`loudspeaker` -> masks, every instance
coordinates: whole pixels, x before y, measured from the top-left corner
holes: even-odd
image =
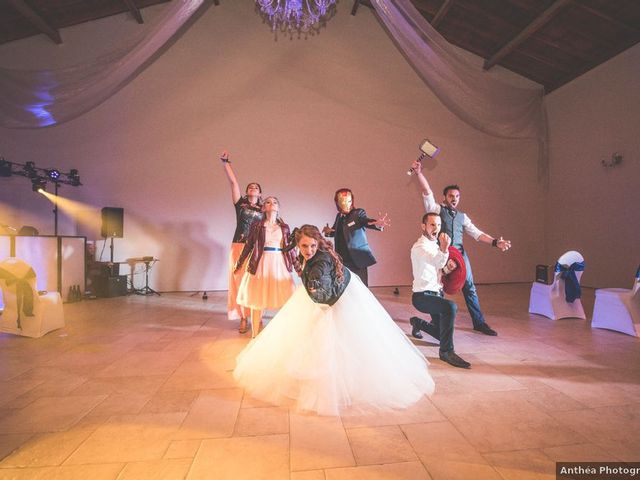
[[[536,265],[536,277],[535,281],[539,283],[547,284],[551,283],[549,281],[549,267],[546,265]]]
[[[120,275],[120,263],[118,262],[110,263],[112,262],[99,262],[100,276],[107,277],[114,277]]]
[[[124,208],[104,207],[101,211],[101,217],[102,221],[101,226],[101,235],[103,238],[112,237],[123,238],[123,224]]]
[[[127,291],[127,277],[123,274],[118,276],[101,276],[95,277],[92,281],[92,290],[95,296],[103,298],[117,297],[126,295]]]
[[[34,227],[25,225],[26,226],[22,226],[18,232],[18,235],[29,236],[35,236],[39,235],[39,231]]]

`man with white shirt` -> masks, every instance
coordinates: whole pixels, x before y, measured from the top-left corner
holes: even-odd
[[[450,270],[455,268],[455,263],[449,260],[449,246],[452,239],[445,233],[440,233],[441,221],[439,214],[431,212],[424,215],[422,219],[422,235],[411,248],[411,258],[413,275],[412,296],[412,305],[421,312],[430,314],[432,321],[428,322],[416,317],[411,317],[412,335],[417,338],[422,338],[421,330],[440,341],[439,358],[455,367],[464,368],[469,368],[470,364],[457,355],[454,350],[453,341],[454,324],[457,308],[455,303],[444,298],[441,277],[445,266]]]
[[[475,330],[487,335],[496,336],[497,332],[487,324],[481,310],[470,263],[463,245],[463,233],[469,234],[477,241],[490,244],[505,253],[511,246],[511,242],[502,238],[495,238],[479,230],[465,213],[457,209],[460,199],[460,188],[456,185],[449,185],[443,190],[444,199],[442,204],[438,204],[427,180],[422,171],[422,162],[414,161],[411,169],[416,175],[423,191],[423,200],[426,212],[434,212],[440,216],[442,223],[442,231],[448,234],[451,238],[451,244],[463,254],[466,268],[466,279],[462,291]]]

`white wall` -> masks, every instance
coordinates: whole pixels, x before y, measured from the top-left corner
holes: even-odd
[[[233,1],[209,9],[163,55],[126,87],[94,110],[69,123],[40,130],[0,130],[1,155],[16,162],[35,161],[39,167],[79,168],[84,187],[65,187],[60,194],[97,207],[125,207],[125,239],[115,241],[115,259],[154,254],[161,259],[152,282],[160,290],[226,289],[226,259],[235,221],[227,183],[217,159],[218,152],[228,148],[241,184],[259,180],[267,194],[275,194],[281,199],[283,216],[292,225],[332,222],[335,212],[333,193],[339,187],[352,187],[358,204],[372,216],[388,211],[393,224],[386,232],[368,234],[379,263],[369,271],[371,285],[405,285],[411,283],[409,248],[419,235],[419,221],[423,213],[417,184],[404,173],[418,153],[417,145],[426,135],[443,149],[437,160],[427,162],[426,172],[436,192],[454,181],[462,186],[462,206],[481,229],[513,240],[514,248],[507,254],[467,241],[477,282],[529,281],[544,255],[544,209],[539,206],[543,192],[536,179],[536,143],[495,139],[472,129],[448,112],[428,90],[390,40],[369,9],[360,8],[356,16],[349,15],[350,6],[342,1],[338,13],[316,37],[289,40],[275,37],[254,11],[252,0]],[[63,30],[66,52],[42,38],[14,42],[0,48],[0,65],[69,64],[137,26],[126,15]],[[25,178],[0,179],[0,223],[35,224],[44,233],[52,233],[53,221],[48,202],[32,192]],[[75,221],[61,218],[61,233],[75,234]],[[489,75],[515,78],[497,69]],[[152,17],[161,6],[144,10]]]
[[[587,266],[583,278],[583,284],[599,287],[630,287],[640,258],[640,43],[549,95],[547,101],[550,135],[550,164],[551,181],[546,203],[548,218],[546,225],[546,239],[549,262],[566,250],[575,249],[583,253]],[[613,168],[606,168],[601,165],[602,159],[609,160],[614,152],[620,152],[624,158],[621,164]]]

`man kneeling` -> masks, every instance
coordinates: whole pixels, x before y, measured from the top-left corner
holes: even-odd
[[[440,233],[441,221],[439,214],[433,212],[423,215],[421,226],[423,233],[412,247],[411,256],[413,274],[412,301],[413,305],[418,311],[430,314],[432,321],[428,322],[416,317],[411,317],[412,335],[417,338],[422,338],[421,330],[440,341],[439,358],[455,367],[464,368],[469,368],[470,364],[457,355],[454,350],[453,339],[454,324],[457,308],[455,303],[444,298],[442,279],[442,269],[446,267],[450,269],[455,268],[455,263],[449,260],[449,252],[448,248],[451,243],[450,237],[445,233]]]

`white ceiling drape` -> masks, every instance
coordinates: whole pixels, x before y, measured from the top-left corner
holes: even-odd
[[[134,78],[136,73],[145,66],[147,61],[166,43],[195,12],[204,0],[175,0],[168,4],[166,10],[139,34],[123,45],[89,62],[65,68],[38,70],[21,70],[0,68],[0,126],[7,128],[39,128],[58,124],[74,119],[103,102]]]
[[[547,173],[547,128],[543,88],[522,88],[498,81],[476,66],[467,61],[426,21],[409,0],[371,0],[379,17],[401,50],[427,85],[447,108],[466,123],[487,134],[510,139],[536,139],[539,145],[539,177],[545,180]]]
[[[464,59],[424,18],[408,0],[371,0],[375,10],[399,47],[428,86],[446,107],[466,123],[488,134],[511,139],[536,139],[539,144],[539,176],[544,179],[547,174],[547,126],[543,100],[544,92],[542,88],[521,88],[498,81]],[[28,71],[0,68],[0,126],[7,128],[41,128],[72,120],[103,102],[129,82],[154,54],[168,41],[202,4],[204,0],[174,0],[150,26],[126,44],[89,62],[66,68]]]

